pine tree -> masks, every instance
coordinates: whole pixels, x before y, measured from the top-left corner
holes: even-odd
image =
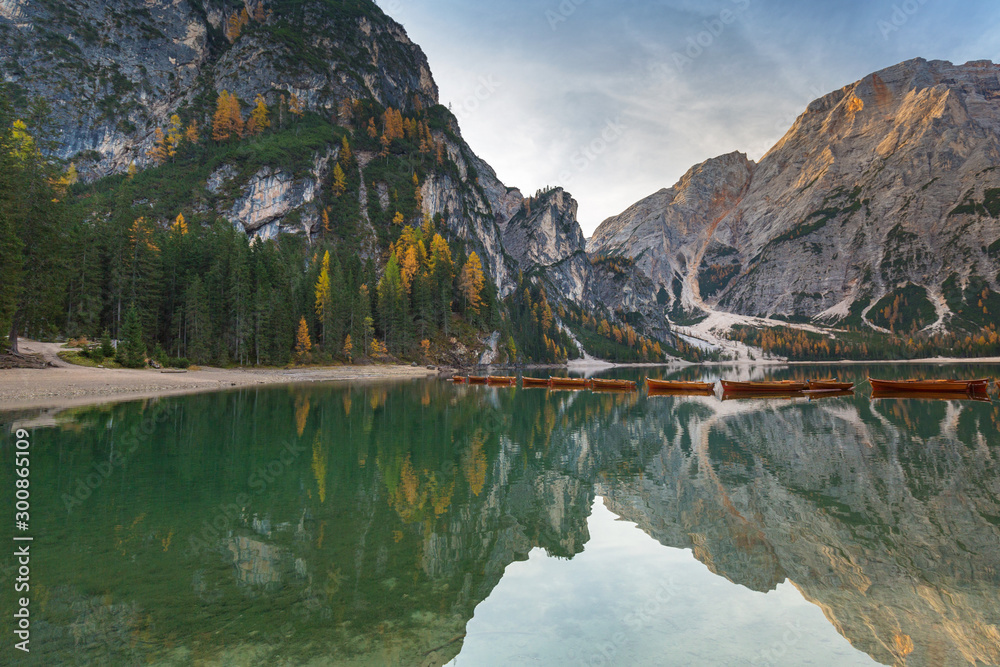
[[[355,341],[359,341],[362,345],[361,350],[363,354],[368,354],[369,345],[373,335],[373,321],[371,317],[371,299],[367,284],[361,284],[351,304],[351,313],[350,317],[351,325],[350,333]]]
[[[452,297],[452,283],[454,276],[454,268],[450,249],[446,241],[439,234],[435,234],[431,242],[431,257],[429,266],[431,275],[431,288],[433,292],[432,301],[434,305],[433,309],[443,333],[447,336],[451,317]]]
[[[385,272],[377,287],[379,314],[385,341],[389,349],[395,352],[401,350],[405,340],[406,299],[398,261],[393,253],[388,261]]]
[[[127,311],[117,352],[117,361],[122,365],[128,368],[141,368],[145,366],[146,347],[143,340],[141,320],[137,308],[133,304]]]
[[[187,357],[196,363],[204,363],[208,358],[211,329],[208,300],[200,275],[195,274],[184,293],[184,325],[183,329],[184,352]]]
[[[0,182],[0,260],[0,324],[9,326],[8,343],[12,352],[18,353],[17,341],[20,331],[53,331],[64,316],[64,297],[68,276],[66,244],[70,225],[64,203],[54,188],[60,177],[60,167],[44,154],[25,123],[19,120],[11,122],[12,113],[6,91],[0,89],[0,151],[3,155]],[[44,108],[38,108],[38,116],[45,116]]]

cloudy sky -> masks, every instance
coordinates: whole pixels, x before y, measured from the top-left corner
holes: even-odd
[[[546,185],[563,185],[580,203],[579,218],[587,236],[603,220],[657,190],[672,185],[691,165],[737,149],[758,160],[781,136],[810,101],[877,70],[914,57],[962,62],[987,59],[1000,63],[1000,2],[941,0],[538,0],[471,2],[467,0],[377,0],[383,10],[398,21],[427,54],[444,104],[451,104],[470,147],[495,168],[502,181],[529,194]]]

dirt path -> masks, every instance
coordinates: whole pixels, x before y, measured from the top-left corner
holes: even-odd
[[[379,366],[348,366],[258,369],[233,369],[203,368],[183,373],[165,373],[158,370],[137,370],[90,368],[67,363],[58,358],[58,352],[63,350],[60,344],[23,340],[18,342],[21,353],[37,353],[54,366],[41,369],[0,369],[0,411],[30,408],[61,407],[168,395],[200,392],[257,385],[312,382],[366,382],[397,379],[413,379],[434,376],[438,372],[427,368],[397,365]]]

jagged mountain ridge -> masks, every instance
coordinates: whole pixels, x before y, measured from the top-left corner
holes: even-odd
[[[947,62],[916,59],[879,71],[811,103],[780,141],[755,165],[739,154],[724,155],[692,168],[675,187],[657,193],[602,223],[590,241],[588,251],[618,254],[635,259],[640,270],[668,292],[673,310],[698,310],[703,304],[739,314],[819,318],[834,321],[865,312],[881,298],[911,284],[924,289],[940,324],[947,324],[962,297],[954,294],[971,283],[998,290],[1000,263],[997,197],[1000,193],[1000,67],[984,60],[957,66]]]

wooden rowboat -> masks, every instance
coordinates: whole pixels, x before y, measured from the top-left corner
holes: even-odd
[[[463,376],[456,375],[451,378],[452,382],[457,384],[462,383],[462,384],[467,383],[467,379]]]
[[[547,379],[527,377],[528,376],[522,376],[522,387],[549,387],[549,380]]]
[[[734,393],[747,392],[757,393],[780,392],[800,392],[808,388],[808,383],[788,380],[782,381],[766,381],[744,382],[721,380],[722,387],[724,392]]]
[[[595,378],[592,381],[592,389],[597,390],[622,390],[633,391],[636,389],[636,385],[635,381],[625,380],[605,379]]]
[[[933,392],[946,392],[954,393],[983,394],[988,393],[990,379],[963,380],[951,379],[929,380],[903,380],[899,381],[868,379],[874,391]]]
[[[585,389],[590,387],[590,380],[583,378],[553,377],[549,377],[549,383],[551,387],[566,388],[572,388]]]
[[[829,390],[848,391],[854,389],[854,384],[851,382],[843,382],[831,379],[829,380],[810,380],[807,382],[809,390]]]
[[[679,381],[658,380],[647,378],[647,388],[651,391],[696,391],[701,392],[714,391],[714,382]]]
[[[481,384],[479,385],[487,384],[487,377],[483,376],[468,376],[468,384]]]
[[[516,377],[506,376],[487,376],[487,385],[504,386],[511,386],[516,384]]]
[[[930,391],[873,390],[871,396],[872,399],[904,399],[927,400],[969,400],[985,402],[992,402],[987,392],[974,392],[956,391],[952,392]]]

